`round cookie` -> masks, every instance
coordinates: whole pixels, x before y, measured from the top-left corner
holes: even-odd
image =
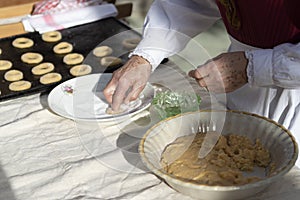
[[[140,38],[128,38],[130,39],[126,39],[122,41],[122,44],[125,48],[130,50],[135,48],[139,43],[141,40]]]
[[[0,56],[2,53],[2,49],[0,47]]]
[[[51,73],[50,73],[43,75],[40,79],[40,83],[45,85],[57,82],[59,82],[62,78],[61,74],[53,72]]]
[[[93,49],[93,54],[97,57],[102,57],[111,55],[113,52],[112,48],[108,46],[100,46]]]
[[[56,42],[62,39],[62,36],[60,32],[58,31],[52,31],[44,33],[42,35],[42,40],[46,42]]]
[[[81,54],[77,53],[72,53],[65,55],[63,59],[63,62],[68,65],[74,65],[82,63],[82,62],[84,58],[85,57]]]
[[[120,58],[112,56],[106,56],[108,57],[104,57],[100,60],[100,64],[103,66],[108,67],[115,66],[122,63],[122,60]]]
[[[53,47],[53,49],[54,53],[59,54],[64,54],[72,52],[73,48],[73,45],[67,42],[61,42],[57,44]]]
[[[9,90],[14,91],[21,91],[26,90],[30,88],[31,88],[31,83],[29,81],[23,80],[19,80],[21,81],[16,81],[9,84]]]
[[[34,44],[33,40],[30,39],[25,37],[19,37],[21,38],[17,38],[13,40],[12,45],[17,48],[28,48],[33,46]]]
[[[25,63],[32,64],[37,64],[41,62],[42,62],[43,58],[43,56],[42,55],[38,53],[28,52],[29,53],[25,53],[21,56],[21,60]]]
[[[92,69],[93,68],[89,65],[85,64],[80,64],[82,65],[77,65],[73,67],[70,69],[70,73],[74,76],[81,76],[86,75],[91,73]]]
[[[17,81],[23,79],[23,73],[21,71],[17,70],[11,70],[7,71],[4,75],[5,80],[10,81]]]
[[[42,63],[38,65],[36,65],[36,66],[32,68],[31,72],[35,75],[42,75],[50,72],[54,70],[54,68],[55,68],[53,64],[49,62],[44,62],[46,63]]]
[[[6,70],[11,68],[13,64],[12,63],[11,61],[7,60],[0,60],[0,70]]]

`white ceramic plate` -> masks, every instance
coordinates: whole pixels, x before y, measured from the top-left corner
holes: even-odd
[[[48,103],[51,110],[57,114],[64,117],[77,120],[92,121],[107,121],[114,120],[125,117],[129,115],[133,115],[138,113],[149,107],[154,96],[154,89],[151,84],[147,84],[145,88],[138,99],[130,103],[127,110],[120,114],[114,115],[106,114],[106,110],[109,104],[106,101],[102,92],[104,88],[111,78],[112,74],[108,73],[100,74],[92,74],[80,77],[77,77],[64,82],[54,88],[50,93],[48,97]]]

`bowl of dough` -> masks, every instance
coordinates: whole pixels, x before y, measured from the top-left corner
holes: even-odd
[[[251,113],[236,111],[210,110],[184,113],[162,120],[150,128],[143,137],[139,145],[139,151],[142,161],[149,170],[167,183],[172,188],[181,193],[197,199],[229,200],[244,199],[263,191],[270,185],[288,172],[294,165],[297,159],[298,153],[298,147],[296,142],[290,131],[281,125],[267,118]]]

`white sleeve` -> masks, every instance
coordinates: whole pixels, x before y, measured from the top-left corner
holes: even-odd
[[[249,61],[247,68],[248,83],[253,86],[265,86],[269,87],[275,86],[292,89],[300,88],[300,43],[296,44],[285,43],[270,49],[254,50],[246,51],[246,56]]]
[[[166,58],[177,53],[183,49],[191,38],[197,35],[211,26],[217,20],[221,18],[218,8],[214,0],[155,0],[149,10],[145,20],[143,32],[143,39],[136,48],[130,55],[138,55],[143,57],[149,61],[152,66],[152,71],[156,68],[164,58]]]

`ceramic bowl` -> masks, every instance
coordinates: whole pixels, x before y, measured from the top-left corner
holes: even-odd
[[[295,164],[298,154],[298,146],[290,132],[281,125],[271,120],[261,116],[249,113],[236,111],[213,111],[199,111],[182,114],[163,120],[156,124],[148,130],[142,139],[139,146],[139,151],[142,160],[149,170],[165,181],[169,186],[179,192],[197,199],[224,200],[244,199],[264,190],[271,184],[287,173]],[[169,174],[163,170],[160,164],[161,155],[166,146],[171,143],[177,138],[181,136],[193,134],[198,130],[199,124],[209,124],[210,122],[214,126],[207,126],[207,129],[213,129],[218,131],[224,135],[231,133],[248,136],[251,140],[260,139],[264,147],[268,149],[271,155],[272,162],[276,165],[273,172],[259,181],[239,186],[212,186],[199,184],[189,181],[181,180]]]

